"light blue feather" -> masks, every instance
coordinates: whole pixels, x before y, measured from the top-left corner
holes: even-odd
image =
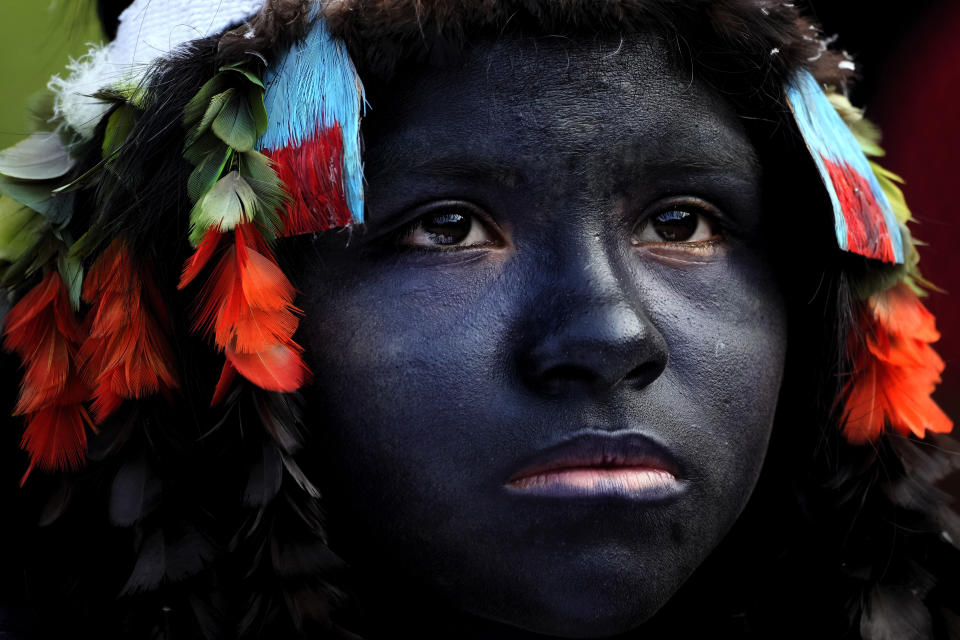
[[[276,150],[284,147],[299,145],[319,128],[329,128],[336,122],[342,129],[344,148],[344,188],[352,218],[358,223],[362,223],[364,210],[363,167],[360,152],[359,126],[365,105],[365,94],[356,70],[343,42],[331,36],[324,19],[316,17],[320,3],[316,3],[313,26],[305,40],[294,46],[267,70],[265,77],[266,94],[264,98],[269,121],[268,129],[259,142],[260,149]]]
[[[808,71],[802,70],[795,74],[785,89],[798,125],[825,184],[834,207],[837,239],[842,249],[847,250],[847,225],[836,189],[831,180],[824,159],[828,159],[837,164],[847,164],[866,180],[876,201],[879,205],[890,237],[897,263],[904,263],[903,242],[898,223],[892,207],[855,137],[834,107],[815,78]]]

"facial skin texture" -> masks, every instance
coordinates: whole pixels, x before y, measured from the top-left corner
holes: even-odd
[[[365,126],[368,221],[364,228],[321,236],[299,282],[306,318],[302,337],[317,377],[309,393],[333,547],[390,601],[423,602],[423,628],[446,609],[463,612],[461,637],[504,637],[497,624],[562,637],[601,637],[636,628],[660,608],[714,548],[743,509],[761,468],[775,411],[786,349],[786,315],[761,236],[760,169],[753,149],[731,108],[695,77],[675,69],[656,37],[649,35],[622,40],[516,39],[478,46],[453,68],[415,68],[375,99]],[[668,448],[679,461],[683,495],[670,502],[645,502],[618,497],[553,498],[518,495],[503,486],[531,457],[577,433],[639,432]],[[650,221],[655,215],[676,210],[706,212],[704,242],[652,242]],[[436,246],[437,237],[410,227],[420,216],[479,213],[467,246]]]

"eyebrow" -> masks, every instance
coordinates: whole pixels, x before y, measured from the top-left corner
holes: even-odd
[[[367,180],[375,180],[388,171],[395,171],[394,167],[402,166],[405,173],[431,178],[446,178],[498,184],[507,187],[521,186],[527,181],[524,172],[508,163],[480,156],[466,155],[455,155],[412,159],[408,156],[401,162],[397,153],[397,160],[389,160],[380,164],[385,168],[376,174],[368,174]],[[735,177],[750,180],[761,175],[761,164],[754,154],[741,155],[725,154],[718,156],[693,155],[649,162],[640,161],[636,165],[645,174],[651,176],[670,176],[679,170],[685,173],[701,173],[714,175],[722,173],[733,173]],[[621,172],[628,173],[628,167],[621,167]]]
[[[507,187],[515,187],[527,182],[524,174],[520,169],[510,163],[479,155],[459,154],[424,157],[413,156],[396,151],[391,148],[382,157],[378,163],[383,169],[377,173],[367,174],[368,181],[377,180],[383,172],[394,171],[396,167],[403,167],[404,172],[429,178],[445,178],[477,181],[497,184]]]
[[[508,188],[523,186],[528,180],[525,172],[511,159],[503,158],[499,150],[482,148],[468,151],[448,149],[436,155],[412,152],[409,144],[386,143],[377,150],[379,172],[366,174],[367,182],[379,180],[383,174],[395,173],[399,167],[405,175],[414,175],[429,179],[446,179],[498,185]],[[762,164],[751,146],[747,154],[724,145],[711,146],[707,155],[694,148],[677,148],[666,157],[654,150],[652,154],[642,152],[651,150],[649,145],[636,142],[625,143],[620,157],[626,160],[619,162],[614,175],[621,174],[628,180],[634,180],[639,173],[652,178],[697,174],[715,177],[726,175],[743,182],[757,181],[762,178]],[[570,151],[575,154],[588,153],[589,149]]]
[[[679,173],[688,176],[701,175],[709,177],[728,177],[739,181],[748,182],[760,181],[762,174],[762,165],[753,153],[746,156],[738,157],[727,156],[723,157],[693,157],[639,164],[646,176],[657,178],[668,178]]]

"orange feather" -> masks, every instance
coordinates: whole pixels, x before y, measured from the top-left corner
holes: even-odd
[[[25,416],[26,426],[20,446],[30,455],[29,467],[20,482],[24,482],[35,467],[47,470],[76,469],[84,464],[87,447],[85,425],[94,427],[83,404],[88,399],[89,391],[80,376],[76,365],[77,349],[81,336],[80,327],[71,308],[66,287],[58,271],[49,271],[41,282],[28,292],[7,314],[4,332],[4,346],[21,356],[25,369],[15,414]]]
[[[178,384],[172,353],[163,330],[155,317],[168,318],[160,297],[147,283],[142,269],[135,265],[123,240],[117,238],[95,261],[84,284],[83,299],[93,305],[90,332],[80,351],[80,358],[87,381],[94,390],[93,412],[99,422],[104,420],[126,399],[136,399],[177,388]],[[161,312],[154,311],[159,303]]]
[[[945,433],[952,431],[953,423],[931,398],[944,367],[943,361],[929,344],[939,339],[933,315],[928,312],[913,291],[902,283],[869,299],[860,315],[861,328],[865,337],[863,343],[851,339],[850,347],[855,368],[853,376],[845,389],[844,434],[849,442],[856,444],[870,442],[881,436],[887,426],[904,435],[913,434],[921,438],[928,432]]]
[[[301,357],[301,348],[293,340],[299,321],[300,310],[293,305],[295,291],[253,223],[237,225],[230,246],[223,250],[218,261],[201,290],[194,319],[194,330],[210,336],[218,348],[226,353],[228,360],[214,395],[213,404],[217,404],[226,394],[236,372],[263,389],[288,392],[301,388],[309,373]]]

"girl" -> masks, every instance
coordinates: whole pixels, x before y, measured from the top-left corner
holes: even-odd
[[[132,4],[120,17],[116,40],[56,82],[48,128],[2,156],[5,283],[17,301],[6,317],[4,340],[24,368],[12,411],[23,424],[24,461],[10,457],[24,487],[11,493],[18,539],[9,546],[8,599],[21,633],[44,637],[75,631],[101,637],[701,637],[800,637],[927,638],[955,636],[958,521],[935,483],[956,465],[945,434],[953,425],[928,398],[943,366],[929,345],[938,335],[918,298],[924,288],[896,179],[866,159],[879,153],[876,133],[843,96],[854,63],[832,50],[794,5],[753,0],[569,2],[234,2],[210,8],[157,0]],[[191,35],[144,76],[136,64],[183,39],[170,24]],[[117,18],[101,5],[108,31]]]

